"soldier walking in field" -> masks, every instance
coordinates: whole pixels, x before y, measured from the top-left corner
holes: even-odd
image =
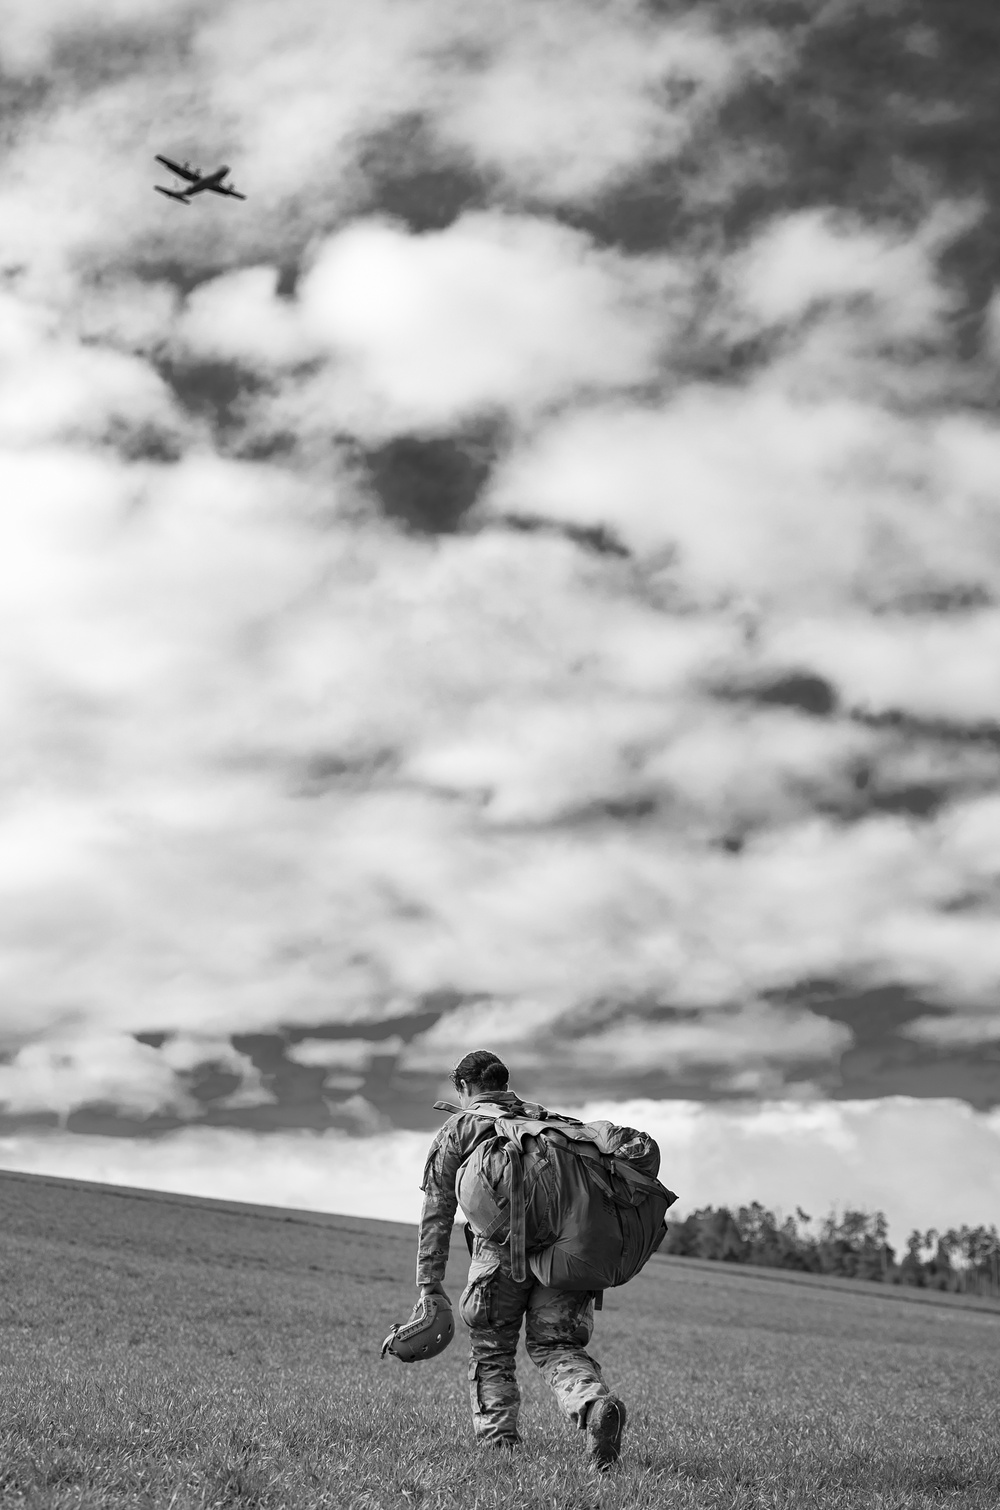
[[[626,1417],[626,1405],[608,1389],[597,1361],[585,1350],[593,1329],[596,1292],[549,1289],[529,1269],[520,1280],[512,1275],[511,1246],[475,1234],[465,1226],[472,1259],[468,1284],[460,1300],[459,1312],[471,1335],[471,1353],[468,1375],[476,1443],[486,1448],[513,1449],[520,1440],[517,1429],[520,1395],[515,1373],[515,1356],[522,1320],[528,1355],[549,1383],[565,1416],[586,1435],[588,1454],[594,1466],[602,1472],[618,1460]],[[416,1279],[422,1297],[447,1296],[443,1286],[457,1204],[456,1182],[461,1168],[476,1147],[495,1136],[495,1114],[568,1123],[535,1103],[526,1103],[508,1088],[508,1071],[499,1058],[488,1050],[467,1054],[452,1073],[461,1104],[435,1137],[426,1163],[422,1185],[424,1193]]]

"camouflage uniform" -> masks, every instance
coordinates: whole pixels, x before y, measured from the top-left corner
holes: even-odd
[[[529,1271],[523,1283],[512,1280],[508,1247],[474,1237],[468,1283],[458,1309],[471,1334],[469,1378],[474,1430],[478,1442],[516,1441],[520,1396],[515,1374],[515,1356],[522,1318],[528,1354],[551,1386],[563,1412],[576,1427],[583,1429],[588,1404],[609,1392],[597,1361],[584,1350],[593,1330],[594,1298],[593,1292],[564,1292],[541,1285]],[[418,1285],[443,1282],[457,1207],[455,1184],[460,1167],[477,1145],[495,1134],[493,1121],[475,1115],[475,1104],[505,1108],[515,1115],[552,1120],[549,1111],[535,1103],[523,1103],[513,1092],[489,1092],[476,1097],[470,1109],[453,1115],[436,1136],[426,1162],[422,1186],[424,1193],[416,1276]]]

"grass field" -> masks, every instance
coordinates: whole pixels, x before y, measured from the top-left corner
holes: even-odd
[[[941,1505],[997,1510],[1000,1494],[1000,1308],[861,1284],[786,1279],[778,1273],[657,1257],[631,1286],[607,1295],[591,1347],[630,1408],[625,1450],[618,1473],[597,1481],[586,1467],[581,1445],[521,1352],[524,1446],[512,1463],[483,1457],[473,1447],[466,1392],[465,1333],[439,1359],[411,1367],[377,1357],[381,1338],[412,1305],[415,1229],[401,1225],[127,1193],[0,1172],[0,1507],[125,1508],[257,1507],[363,1510],[580,1510],[584,1507],[765,1507],[912,1510]],[[446,1286],[456,1302],[468,1265],[459,1235]]]

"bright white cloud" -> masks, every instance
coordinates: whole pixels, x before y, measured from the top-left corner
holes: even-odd
[[[330,1039],[306,1038],[288,1046],[285,1052],[288,1059],[303,1066],[320,1066],[335,1070],[367,1070],[376,1056],[397,1056],[404,1042],[397,1034],[387,1038],[378,1040],[358,1039]]]
[[[270,266],[243,268],[199,285],[189,296],[172,335],[176,348],[185,355],[206,360],[228,360],[266,369],[304,361],[322,350],[317,331],[312,330],[305,311],[295,302],[277,297],[278,270]]]
[[[878,229],[857,220],[852,222],[821,209],[808,209],[783,216],[757,236],[749,249],[734,260],[729,271],[745,309],[763,323],[783,324],[797,320],[828,303],[848,310],[860,304],[869,337],[901,337],[931,333],[952,302],[934,273],[933,244],[944,229],[940,217],[919,236]]]
[[[417,1222],[422,1198],[419,1188],[429,1137],[414,1132],[381,1132],[359,1137],[340,1131],[254,1134],[234,1129],[191,1127],[150,1141],[85,1135],[0,1137],[0,1163],[6,1168],[213,1198],[333,1212],[376,1219]]]
[[[136,358],[105,350],[51,343],[37,351],[31,360],[22,359],[6,379],[0,376],[0,444],[19,446],[54,439],[104,438],[114,424],[137,429],[147,424],[175,434],[181,429],[180,417],[164,383],[147,365]]]
[[[659,1070],[676,1070],[693,1065],[741,1066],[749,1063],[805,1060],[828,1061],[850,1046],[853,1034],[844,1025],[805,1011],[779,1008],[759,1001],[734,1012],[712,1013],[697,1019],[663,1022],[627,1017],[592,1036],[575,1036],[563,1046],[569,1062],[592,1071],[613,1064],[620,1073],[639,1074]]]
[[[545,1032],[569,1006],[569,1000],[529,1000],[483,1001],[466,1004],[443,1016],[427,1031],[419,1035],[405,1048],[401,1061],[402,1069],[446,1073],[470,1050],[469,1045],[489,1045],[513,1071],[521,1063],[534,1061],[535,1053],[523,1049]]]
[[[248,1056],[234,1049],[228,1039],[172,1034],[160,1047],[153,1047],[124,1033],[92,1032],[81,1028],[22,1045],[0,1068],[0,1105],[8,1112],[56,1112],[63,1121],[70,1112],[86,1106],[107,1105],[141,1117],[168,1111],[183,1117],[195,1116],[201,1109],[183,1077],[201,1067],[211,1066],[239,1077],[240,1084],[216,1105],[233,1108],[274,1102],[274,1095],[263,1086],[260,1073]]]
[[[678,276],[665,258],[630,264],[616,254],[594,250],[586,236],[551,222],[511,215],[470,212],[443,231],[413,236],[390,224],[359,221],[323,246],[300,288],[303,321],[314,339],[326,342],[340,364],[334,394],[363,426],[366,409],[376,424],[400,428],[447,425],[475,413],[500,407],[520,413],[589,390],[628,386],[651,376],[664,322],[656,309]]]
[[[268,370],[326,356],[334,363],[285,393],[284,408],[307,421],[312,403],[366,430],[447,425],[477,412],[502,407],[522,413],[585,390],[612,389],[648,378],[681,289],[678,270],[665,258],[629,259],[594,249],[585,236],[545,220],[481,213],[467,214],[446,230],[414,236],[392,223],[359,220],[320,244],[293,300],[276,297],[277,269],[262,267],[243,268],[200,286],[191,294],[173,337],[177,350],[209,360],[227,359]]]
[[[839,595],[864,562],[863,507],[854,495],[847,457],[876,445],[877,420],[864,409],[842,402],[814,409],[778,395],[707,390],[688,392],[667,409],[612,407],[575,411],[554,421],[501,468],[483,506],[488,513],[519,511],[587,527],[604,526],[641,554],[669,549],[677,551],[677,574],[686,588],[708,602],[736,592],[769,598],[774,593],[803,602],[834,592]]]
[[[488,1044],[515,1073],[526,1073],[556,1055],[562,1075],[578,1071],[590,1078],[601,1071],[618,1076],[679,1071],[694,1066],[760,1072],[796,1060],[828,1061],[851,1045],[852,1033],[842,1025],[802,1010],[775,1007],[765,1002],[753,1002],[734,1010],[706,1012],[696,1017],[654,1021],[631,1013],[594,1032],[571,1024],[572,1001],[518,1001],[470,1003],[447,1015],[408,1045],[401,1060],[402,1068],[443,1073],[475,1044]]]
[[[991,795],[955,803],[939,815],[936,826],[943,848],[954,866],[957,886],[964,880],[974,888],[988,887],[1000,882],[1000,795]]]
[[[1000,1013],[995,1010],[986,1010],[981,1012],[953,1013],[944,1016],[922,1017],[904,1025],[900,1031],[907,1037],[934,1047],[966,1047],[1000,1041]]]
[[[664,408],[609,405],[563,414],[514,452],[497,475],[482,506],[486,514],[525,512],[583,527],[604,526],[639,553],[675,552],[677,586],[708,605],[738,594],[786,610],[793,619],[826,605],[839,612],[860,596],[879,604],[920,588],[984,586],[998,581],[1000,545],[995,519],[982,505],[982,480],[996,440],[991,427],[971,424],[983,460],[958,464],[948,422],[939,428],[904,421],[877,407],[838,394],[812,403],[763,380],[747,390],[690,387]],[[933,507],[920,499],[931,485],[941,497]]]
[[[931,916],[922,911],[908,913],[901,909],[874,929],[880,950],[897,980],[909,982],[936,1000],[949,1001],[957,1005],[994,1004],[1000,996],[1000,938],[995,909],[978,914],[953,913]]]
[[[194,1106],[176,1079],[171,1064],[158,1051],[127,1036],[95,1032],[67,1035],[47,1041],[30,1043],[19,1049],[8,1064],[0,1064],[0,1104],[8,1113],[53,1111],[63,1119],[73,1110],[84,1105],[109,1104],[142,1117],[163,1110],[190,1115]]]
[[[486,25],[480,7],[464,8],[466,40],[479,55],[478,66],[468,70],[456,67],[445,91],[436,124],[443,137],[528,193],[559,199],[589,197],[619,178],[640,170],[650,160],[677,156],[706,110],[749,72],[780,67],[781,50],[775,38],[759,30],[723,40],[691,16],[667,24],[662,17],[646,18],[639,6],[618,3],[611,14],[565,0],[547,7],[495,6]]]

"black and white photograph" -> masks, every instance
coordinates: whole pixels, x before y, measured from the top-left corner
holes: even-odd
[[[0,1510],[996,1510],[1000,1502],[1000,9],[984,0],[0,0]]]

